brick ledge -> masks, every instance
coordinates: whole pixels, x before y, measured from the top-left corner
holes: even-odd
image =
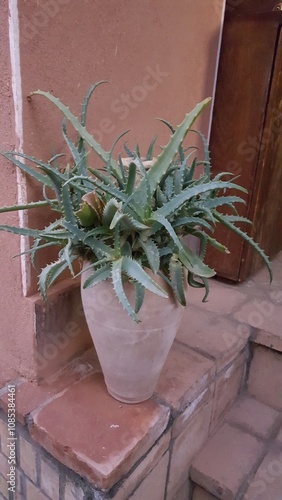
[[[153,397],[146,402],[136,405],[127,405],[114,400],[107,392],[94,349],[87,350],[84,354],[74,360],[54,376],[47,378],[41,386],[21,379],[16,381],[16,401],[18,422],[27,428],[32,441],[43,448],[57,460],[82,477],[103,499],[104,491],[107,498],[123,499],[120,492],[133,490],[148,471],[149,457],[155,456],[155,466],[164,469],[163,463],[170,464],[170,475],[164,477],[164,486],[172,496],[186,480],[190,456],[178,464],[178,455],[185,439],[190,438],[189,427],[198,428],[190,433],[198,436],[191,449],[195,454],[208,437],[209,429],[215,428],[226,410],[232,403],[240,390],[246,366],[248,337],[237,337],[237,323],[224,317],[218,319],[216,329],[213,322],[214,313],[200,314],[196,307],[187,308],[179,334],[180,338],[174,342]],[[201,353],[197,350],[191,331],[196,335],[199,329],[192,319],[193,315],[201,317],[201,327],[209,341],[201,345]],[[222,345],[222,325],[230,326],[228,342]],[[1,397],[2,409],[7,412],[7,393],[4,387]],[[232,386],[222,401],[222,385],[230,382]],[[185,337],[182,325],[187,325],[187,317],[191,325],[191,330]],[[206,425],[198,425],[202,418]],[[160,446],[163,454],[156,451]]]

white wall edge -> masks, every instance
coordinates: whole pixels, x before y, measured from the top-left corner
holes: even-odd
[[[16,147],[19,152],[22,152],[23,144],[23,110],[22,87],[21,75],[20,52],[20,40],[19,25],[18,4],[18,0],[8,0],[9,6],[9,43],[12,81],[12,91],[14,107],[15,135],[16,133],[17,142]],[[19,169],[16,169],[17,191],[17,200],[18,204],[25,204],[27,201],[26,179]],[[27,296],[27,291],[30,273],[29,272],[30,265],[27,255],[21,255],[22,290],[24,295]],[[19,223],[20,227],[26,226],[27,220],[27,211],[19,211]],[[28,239],[22,235],[20,238],[20,247],[21,253],[26,251],[28,248]]]
[[[220,56],[221,50],[222,39],[224,20],[226,4],[226,0],[223,0],[220,29],[218,44],[217,56],[216,61],[215,70],[214,81],[212,97],[213,97],[211,105],[211,110],[209,126],[207,137],[208,144],[210,142],[210,138],[212,125],[213,114],[214,108],[214,101],[216,89],[218,73]]]

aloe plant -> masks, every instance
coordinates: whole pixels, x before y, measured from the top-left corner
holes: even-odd
[[[235,207],[236,203],[245,203],[241,196],[226,194],[230,190],[247,191],[233,180],[221,180],[225,172],[212,179],[208,147],[202,134],[198,132],[204,144],[204,159],[200,162],[195,156],[195,148],[184,148],[183,142],[197,117],[208,104],[210,99],[203,100],[186,116],[181,124],[175,129],[167,122],[162,120],[171,130],[170,139],[148,171],[144,167],[138,147],[133,152],[124,146],[130,161],[128,167],[119,156],[116,161],[113,157],[113,151],[116,141],[110,151],[105,151],[85,128],[87,106],[92,93],[102,81],[91,86],[84,99],[80,119],[76,118],[61,101],[48,92],[34,91],[30,96],[41,95],[56,106],[63,115],[62,134],[72,156],[72,164],[59,169],[57,162],[59,155],[55,155],[46,162],[24,154],[13,151],[0,153],[23,172],[42,185],[42,200],[27,204],[0,208],[0,212],[50,207],[57,215],[57,220],[43,229],[20,228],[1,225],[0,230],[30,237],[33,241],[29,251],[33,264],[37,252],[49,246],[58,246],[58,260],[47,265],[39,274],[39,290],[45,300],[47,296],[47,289],[66,268],[74,275],[73,263],[77,258],[87,260],[92,271],[84,286],[89,288],[107,279],[112,279],[113,288],[122,306],[135,321],[139,321],[138,314],[143,302],[145,288],[165,298],[167,294],[145,270],[149,269],[159,275],[169,284],[177,300],[184,306],[186,302],[185,279],[191,287],[205,288],[204,301],[208,293],[208,279],[216,273],[203,262],[207,244],[227,254],[229,250],[212,236],[215,226],[222,225],[240,236],[258,252],[271,272],[269,259],[249,235],[237,227],[236,223],[251,223],[248,219],[240,217]],[[88,149],[94,151],[103,162],[102,169],[93,169],[87,165]],[[199,256],[184,244],[184,237],[190,234],[199,239],[200,247]],[[123,287],[125,280],[131,281],[135,288],[135,307],[130,305]],[[79,136],[75,144],[67,135],[67,123],[73,127]],[[146,159],[151,158],[156,136],[149,147]],[[220,206],[231,209],[233,215],[228,215],[219,210]],[[200,166],[203,174],[195,178],[195,171]]]

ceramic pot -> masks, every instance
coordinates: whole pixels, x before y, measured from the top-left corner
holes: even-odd
[[[157,276],[152,277],[170,294],[168,299],[162,298],[146,290],[144,302],[138,315],[141,320],[138,324],[124,311],[115,294],[111,281],[107,280],[93,287],[83,289],[84,282],[91,273],[91,269],[82,273],[81,291],[83,307],[90,332],[102,369],[108,391],[115,399],[127,403],[138,403],[146,400],[151,397],[154,391],[161,371],[165,362],[179,326],[184,308],[175,301],[167,284]],[[134,288],[132,284],[124,283],[124,289],[130,303],[134,305]]]

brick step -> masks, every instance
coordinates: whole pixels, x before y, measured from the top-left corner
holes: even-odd
[[[236,320],[242,323],[246,323],[252,327],[251,336],[251,341],[257,344],[282,352],[282,289],[281,285],[282,275],[282,252],[280,252],[272,262],[273,280],[270,285],[268,274],[266,268],[264,268],[254,276],[244,283],[236,285],[236,290],[245,295],[246,301],[238,307],[233,315]]]
[[[264,346],[255,344],[251,344],[252,353],[249,372],[247,382],[247,389],[250,394],[262,402],[282,412],[282,353],[280,352]]]
[[[214,499],[229,500],[282,500],[282,412],[267,405],[256,399],[248,393],[243,393],[226,415],[221,427],[206,443],[193,460],[190,470],[190,477],[193,483],[192,500],[210,500]]]

